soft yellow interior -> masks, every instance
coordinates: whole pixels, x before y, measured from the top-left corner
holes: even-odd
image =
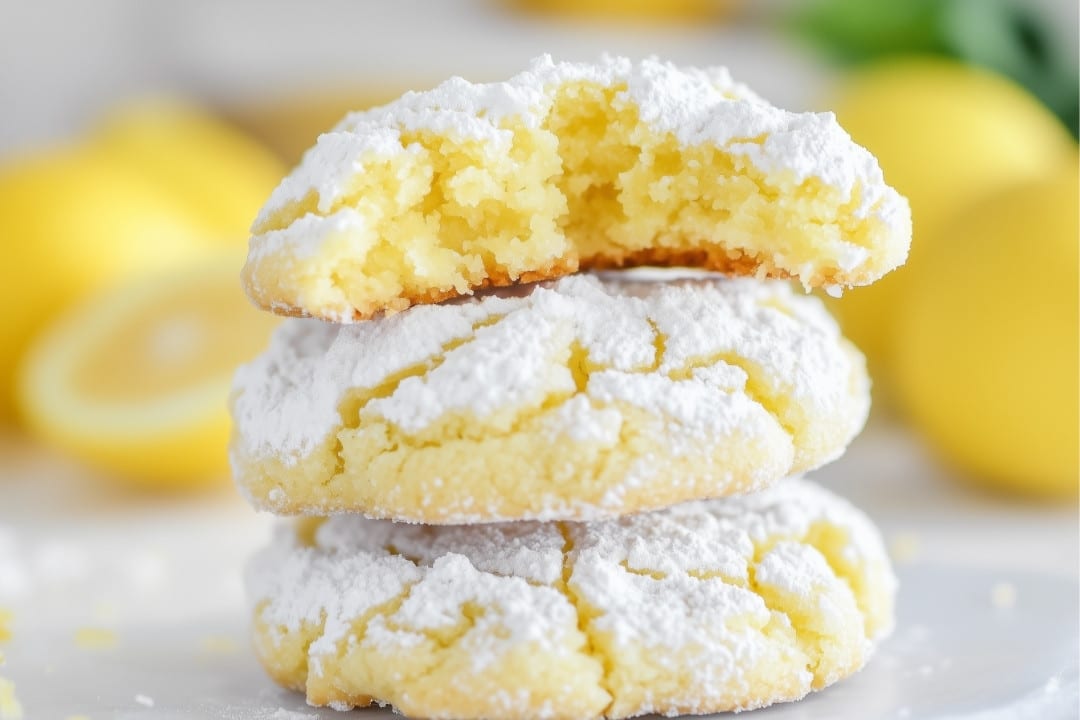
[[[277,283],[295,283],[294,293],[305,308],[347,303],[365,313],[371,308],[394,307],[394,299],[436,300],[476,286],[537,279],[551,275],[551,269],[654,263],[707,265],[717,270],[758,271],[825,284],[837,278],[840,241],[871,245],[877,221],[852,216],[859,194],[848,197],[815,179],[767,176],[746,158],[710,144],[685,146],[669,133],[658,133],[640,120],[636,106],[619,97],[624,88],[579,82],[562,85],[544,122],[532,129],[518,119],[502,123],[512,137],[510,152],[499,152],[483,141],[454,141],[430,131],[402,132],[402,142],[409,150],[390,159],[370,159],[328,213],[344,207],[356,208],[372,222],[366,228],[326,240],[319,253]],[[284,228],[307,213],[319,214],[315,191],[301,201],[287,205],[255,229],[257,233]],[[765,141],[760,138],[739,138],[740,143]]]

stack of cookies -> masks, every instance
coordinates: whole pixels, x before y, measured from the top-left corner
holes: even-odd
[[[860,511],[799,476],[840,456],[865,421],[870,401],[864,363],[820,303],[788,282],[829,290],[870,283],[903,262],[911,236],[908,204],[885,184],[876,161],[844,133],[831,114],[794,114],[773,107],[719,69],[698,70],[608,57],[595,64],[555,63],[545,56],[508,82],[475,86],[460,79],[347,118],[318,142],[273,194],[254,227],[243,283],[258,306],[288,316],[266,353],[238,371],[231,403],[236,426],[231,451],[236,481],[256,508],[305,518],[284,524],[248,569],[258,657],[274,680],[334,709],[387,703],[408,716],[439,718],[609,718],[746,709],[799,698],[857,671],[891,628],[895,581],[877,531]]]

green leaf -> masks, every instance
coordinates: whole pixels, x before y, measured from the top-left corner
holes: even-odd
[[[889,56],[919,54],[949,57],[992,70],[1010,78],[1026,88],[1052,110],[1076,136],[1080,136],[1080,79],[1075,58],[1071,56],[1053,25],[1033,8],[1019,0],[817,0],[799,5],[784,24],[800,38],[814,45],[834,61],[846,64],[861,64]]]

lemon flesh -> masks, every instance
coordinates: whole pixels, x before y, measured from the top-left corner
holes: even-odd
[[[228,258],[190,266],[185,270],[152,275],[86,301],[63,316],[36,341],[26,356],[18,378],[19,405],[31,430],[51,444],[108,473],[148,486],[191,486],[205,483],[226,474],[229,421],[225,407],[233,368],[263,349],[277,320],[250,307],[237,283],[238,258],[230,254]]]
[[[284,170],[269,152],[224,123],[189,106],[156,104],[120,110],[79,144],[11,160],[0,166],[0,232],[9,256],[0,266],[0,303],[6,310],[0,317],[0,419],[8,419],[13,413],[15,368],[34,335],[70,304],[133,275],[192,261],[228,247],[241,249],[250,219]]]

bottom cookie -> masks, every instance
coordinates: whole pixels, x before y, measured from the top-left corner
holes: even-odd
[[[878,532],[867,518],[847,502],[806,481],[794,479],[753,495],[690,503],[655,512],[593,523],[525,523],[430,527],[343,516],[280,525],[273,543],[254,557],[247,572],[248,590],[255,604],[255,644],[261,663],[279,684],[306,693],[309,703],[344,709],[378,702],[409,716],[436,718],[621,718],[651,713],[694,714],[755,708],[803,697],[857,671],[892,627],[895,580]]]

